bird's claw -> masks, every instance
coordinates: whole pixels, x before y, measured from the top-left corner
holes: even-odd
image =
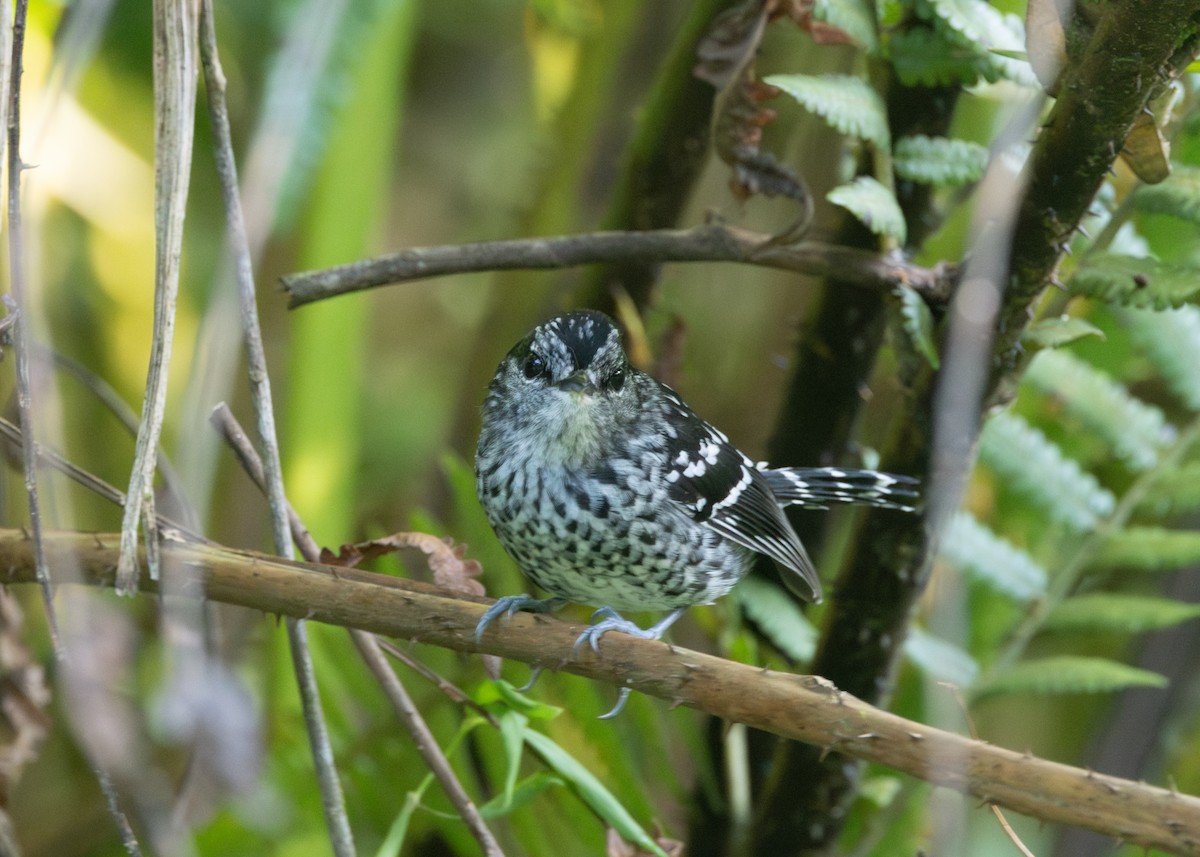
[[[598,642],[607,632],[617,630],[632,636],[647,638],[656,638],[650,636],[650,632],[642,629],[631,621],[623,618],[616,611],[609,607],[601,607],[591,616],[591,621],[596,623],[586,629],[577,639],[573,647],[573,655],[577,657],[582,647],[586,644],[590,646],[595,653],[599,653]]]
[[[557,609],[565,603],[564,599],[558,598],[538,599],[528,595],[502,596],[484,613],[475,628],[474,639],[476,643],[480,641],[485,631],[494,621],[502,616],[508,619],[518,612],[546,613]]]
[[[530,677],[526,683],[516,689],[517,692],[524,693],[532,689],[536,683],[543,671],[543,667],[539,665],[532,666],[532,668]]]
[[[620,688],[617,702],[611,710],[601,715],[596,719],[607,720],[613,719],[619,715],[623,709],[631,693],[631,688],[624,686]]]

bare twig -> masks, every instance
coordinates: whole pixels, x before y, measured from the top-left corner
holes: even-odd
[[[434,739],[428,726],[395,674],[388,666],[373,634],[357,629],[351,629],[350,634],[366,665],[382,686],[398,717],[413,738],[415,746],[488,856],[504,854]],[[262,489],[264,476],[263,466],[244,432],[226,406],[220,405],[214,411],[211,421],[232,448],[250,477]],[[300,521],[299,517],[285,500],[285,507],[295,527],[293,534],[304,555],[314,562],[320,554],[320,548]]]
[[[136,589],[138,524],[143,515],[146,498],[153,489],[153,478],[166,406],[167,378],[172,348],[180,271],[182,237],[191,168],[196,86],[196,5],[188,0],[155,0],[153,7],[155,105],[156,121],[155,160],[155,297],[153,335],[145,396],[122,524],[122,545],[116,587],[118,594],[130,594]],[[148,538],[155,538],[156,522],[151,514],[144,517]]]
[[[487,651],[508,658],[628,686],[648,695],[704,710],[718,717],[883,765],[1046,821],[1081,826],[1130,843],[1195,857],[1200,854],[1200,798],[1033,757],[911,721],[866,704],[817,677],[792,675],[737,663],[679,647],[618,634],[606,637],[598,656],[586,651],[576,660],[572,651],[581,627],[549,617],[520,614],[490,627],[481,645],[474,640],[474,629],[488,601],[451,595],[428,584],[351,569],[331,569],[216,545],[165,541],[164,552],[169,561],[183,564],[193,572],[180,596],[219,601],[469,652]],[[119,538],[111,534],[52,533],[45,539],[50,558],[73,557],[85,583],[111,587]],[[34,581],[32,549],[27,536],[19,530],[0,530],[0,563],[14,583]],[[149,592],[158,584],[143,574],[137,582]]]
[[[125,496],[119,489],[92,473],[68,460],[56,451],[39,444],[34,444],[36,455],[40,464],[47,466],[59,472],[75,483],[118,506],[124,506]],[[23,446],[23,437],[18,426],[7,420],[0,417],[0,436],[18,450]],[[168,526],[185,536],[199,540],[203,538],[189,527],[163,515],[157,515],[158,526]]]
[[[418,659],[409,655],[394,643],[386,639],[378,639],[379,646],[385,652],[422,676],[456,704],[467,706],[489,722],[493,726],[498,726],[498,722],[488,709],[474,701],[460,688],[447,680]]]
[[[386,661],[375,635],[361,630],[351,630],[350,634],[368,667],[381,685],[405,727],[413,738],[415,746],[482,847],[487,857],[501,857],[504,853],[458,779],[424,719],[404,687]]]
[[[27,0],[17,0],[13,22],[7,117],[8,159],[8,189],[7,204],[12,302],[6,309],[16,318],[12,327],[16,356],[16,393],[21,431],[24,436],[33,438],[30,320],[25,292],[25,266],[21,208],[21,178],[24,168],[20,155],[20,97]],[[56,657],[62,661],[64,654],[48,566],[42,548],[42,522],[37,479],[37,458],[32,444],[23,445],[23,472],[36,559],[37,577],[43,600]]]
[[[930,269],[911,264],[897,254],[883,255],[852,248],[811,242],[772,244],[773,237],[716,222],[681,230],[623,231],[413,248],[398,253],[324,269],[285,276],[281,281],[293,308],[334,296],[383,285],[459,273],[519,269],[554,269],[602,262],[734,262],[783,269],[822,277],[835,273],[843,281],[865,288],[889,291],[901,285],[913,288],[931,302],[946,302],[953,288],[954,270],[945,263]]]
[[[256,413],[258,434],[265,459],[262,487],[268,498],[276,553],[289,559],[294,557],[273,408],[268,370],[257,309],[250,248],[240,198],[225,95],[225,78],[219,60],[211,0],[202,0],[200,7],[200,45],[209,116],[214,130],[214,154],[226,212],[227,236],[233,255],[251,393]],[[322,709],[303,619],[288,618],[286,626],[309,739],[334,853],[340,857],[351,857],[356,851]]]
[[[136,437],[138,430],[138,415],[112,386],[91,369],[78,361],[50,347],[39,347],[38,359],[50,362],[60,370],[71,376],[102,404],[132,436]],[[162,476],[165,494],[170,497],[189,529],[196,529],[196,515],[183,486],[181,478],[166,453],[160,449],[157,463],[158,473]],[[123,505],[123,494],[118,492],[122,498],[119,502]]]

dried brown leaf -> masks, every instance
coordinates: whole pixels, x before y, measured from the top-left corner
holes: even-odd
[[[477,579],[483,571],[478,561],[465,559],[466,544],[457,544],[449,537],[442,539],[427,533],[411,532],[401,532],[362,543],[341,546],[337,554],[323,548],[321,554],[321,563],[352,568],[365,561],[389,554],[405,548],[415,548],[425,553],[435,583],[443,588],[472,595],[484,595],[486,590]]]
[[[697,48],[699,61],[694,74],[718,88],[713,114],[712,133],[714,148],[719,157],[732,168],[731,190],[740,200],[759,193],[771,196],[782,195],[800,202],[804,208],[803,225],[807,224],[811,203],[805,183],[796,172],[760,149],[763,127],[776,119],[776,112],[763,104],[778,95],[779,89],[757,80],[755,60],[767,22],[784,14],[796,21],[811,20],[811,4],[805,0],[749,0],[719,16]],[[788,234],[798,233],[799,229],[792,228]]]

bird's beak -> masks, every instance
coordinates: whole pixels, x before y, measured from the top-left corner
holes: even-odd
[[[586,394],[595,392],[595,388],[588,376],[586,372],[582,370],[569,376],[558,383],[559,389],[567,393]]]

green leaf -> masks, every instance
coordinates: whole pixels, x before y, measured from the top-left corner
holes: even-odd
[[[1140,211],[1171,215],[1200,225],[1200,168],[1179,164],[1175,164],[1169,177],[1162,182],[1151,185],[1144,184],[1139,186],[1133,196],[1133,202]]]
[[[1095,527],[1099,520],[1112,514],[1116,505],[1115,496],[1100,485],[1094,476],[1082,469],[1078,463],[1064,455],[1059,447],[1048,439],[1041,431],[1010,411],[996,412],[987,422],[981,434],[980,459],[998,476],[1036,504],[1050,515],[1077,530],[1087,530]]]
[[[801,610],[795,598],[775,584],[751,575],[740,582],[734,593],[745,613],[780,652],[795,660],[807,662],[811,659],[815,651],[817,631]]]
[[[1096,630],[1138,633],[1169,627],[1200,617],[1200,604],[1186,603],[1158,597],[1138,596],[1110,593],[1093,593],[1072,597],[1057,605],[1048,616],[1043,626],[1046,630]]]
[[[562,713],[562,708],[537,701],[519,692],[508,682],[502,679],[484,682],[477,688],[473,696],[474,700],[479,704],[495,711],[498,703],[504,708],[516,711],[532,719],[550,720]]]
[[[1027,383],[1047,395],[1056,397],[1087,430],[1106,441],[1120,458],[1135,470],[1149,469],[1157,462],[1160,452],[1173,441],[1176,432],[1167,422],[1161,410],[1136,399],[1120,384],[1108,375],[1063,350],[1041,351],[1032,361],[1023,379]]]
[[[1140,513],[1151,515],[1160,519],[1168,516],[1200,511],[1200,463],[1193,463],[1180,468],[1172,468],[1155,474],[1152,486],[1140,500],[1137,508]]]
[[[914,349],[924,357],[934,369],[939,369],[940,359],[933,339],[934,333],[932,315],[927,304],[915,290],[902,285],[896,287],[893,292],[900,300],[900,314],[902,327]]]
[[[1200,531],[1147,527],[1129,527],[1109,536],[1088,565],[1092,570],[1125,569],[1153,572],[1175,570],[1200,563]]]
[[[809,111],[819,116],[838,132],[872,143],[879,150],[887,150],[890,146],[890,135],[884,103],[878,93],[862,79],[854,76],[829,74],[817,76],[794,74],[767,75],[764,82],[780,89],[790,95]]]
[[[863,0],[816,0],[813,7],[813,15],[816,20],[838,28],[869,53],[874,53],[878,48],[874,3]]]
[[[503,806],[508,807],[513,803],[524,747],[524,734],[528,725],[528,718],[516,711],[510,710],[498,716],[499,729],[504,747],[506,764],[504,788],[500,796]]]
[[[559,777],[546,771],[538,771],[518,782],[510,798],[506,800],[506,795],[498,795],[479,807],[480,815],[486,819],[495,819],[503,816],[530,803],[536,797],[551,787],[564,785],[564,781]]]
[[[1014,52],[1025,51],[1019,18],[1005,15],[982,0],[923,0],[922,6],[927,6],[937,17],[968,42],[986,47]]]
[[[907,87],[944,87],[956,85],[971,86],[983,79],[993,82],[1000,78],[1000,71],[983,52],[950,33],[946,34],[923,28],[915,27],[892,33],[887,44],[887,54],[900,81]]]
[[[577,760],[548,736],[528,729],[525,734],[526,741],[551,769],[566,781],[599,818],[618,832],[623,838],[660,857],[668,857],[609,790]]]
[[[910,181],[941,186],[954,186],[972,183],[981,179],[988,163],[988,150],[979,144],[963,140],[918,135],[904,137],[897,141],[894,150],[894,169],[897,175]]]
[[[1104,332],[1084,319],[1065,315],[1055,318],[1042,319],[1032,324],[1022,336],[1022,344],[1034,349],[1062,347],[1085,337],[1094,335],[1104,339]]]
[[[1145,310],[1127,310],[1121,313],[1121,319],[1130,332],[1134,343],[1154,364],[1173,393],[1192,411],[1200,411],[1200,307],[1185,306],[1178,309],[1156,312]]]
[[[1167,679],[1162,675],[1103,658],[1079,656],[1055,656],[1024,661],[980,679],[973,688],[972,699],[977,700],[997,695],[1022,693],[1043,695],[1110,692],[1131,687],[1166,687]]]
[[[906,238],[906,225],[903,214],[892,192],[873,177],[859,176],[850,182],[835,188],[828,192],[826,197],[829,202],[842,207],[854,214],[871,232],[895,239],[898,243],[903,244]]]
[[[1112,254],[1095,254],[1086,259],[1066,285],[1071,293],[1131,307],[1161,309],[1181,306],[1200,297],[1200,269],[1187,266],[1169,265],[1147,257],[1135,257]]]
[[[904,652],[907,658],[924,673],[935,680],[947,682],[959,688],[969,688],[975,681],[979,673],[979,666],[975,659],[962,648],[948,641],[932,635],[917,626],[912,626],[904,645]]]
[[[959,512],[952,519],[942,541],[940,557],[952,566],[1000,592],[1018,601],[1030,601],[1045,594],[1048,574],[1029,555],[995,534],[967,512]]]

